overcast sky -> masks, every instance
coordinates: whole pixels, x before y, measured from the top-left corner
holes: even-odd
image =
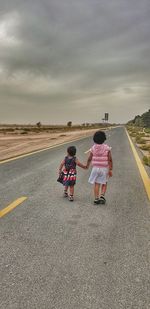
[[[0,0],[0,123],[34,123],[38,121],[45,123],[66,123],[69,119],[75,123],[90,122],[100,122],[105,112],[109,112],[111,122],[125,122],[137,115],[147,111],[150,107],[150,0],[144,0],[31,0]]]

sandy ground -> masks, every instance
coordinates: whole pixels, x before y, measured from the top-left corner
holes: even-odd
[[[8,135],[0,134],[0,161],[10,158],[37,150],[45,148],[62,143],[66,141],[72,140],[77,138],[84,137],[92,135],[95,130],[96,129],[92,129],[90,130],[86,130],[70,132],[60,133],[62,132],[56,133],[44,133],[25,135],[18,135],[10,134]]]

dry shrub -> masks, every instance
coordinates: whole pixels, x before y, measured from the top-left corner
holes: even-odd
[[[148,166],[150,166],[150,156],[144,156],[143,159],[143,163]]]

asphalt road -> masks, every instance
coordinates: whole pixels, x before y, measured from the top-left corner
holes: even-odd
[[[34,308],[45,309],[150,309],[150,257],[149,253],[150,227],[149,223],[150,215],[150,205],[134,158],[124,128],[116,128],[107,133],[108,138],[107,143],[111,145],[114,164],[114,176],[109,182],[106,205],[93,205],[92,187],[87,183],[90,170],[86,171],[78,168],[78,180],[75,190],[75,201],[72,203],[62,197],[63,188],[56,181],[59,163],[64,158],[67,145],[62,146],[0,165],[0,209],[4,208],[19,197],[26,196],[27,200],[0,219],[0,261],[1,265],[0,282],[0,309],[30,309]],[[92,143],[91,137],[74,143],[78,150],[77,156],[81,161],[85,162],[88,155],[84,153],[89,149]]]

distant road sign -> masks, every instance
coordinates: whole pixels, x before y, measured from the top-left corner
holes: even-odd
[[[109,117],[109,113],[105,113],[105,119],[104,117],[105,121],[108,121]]]

